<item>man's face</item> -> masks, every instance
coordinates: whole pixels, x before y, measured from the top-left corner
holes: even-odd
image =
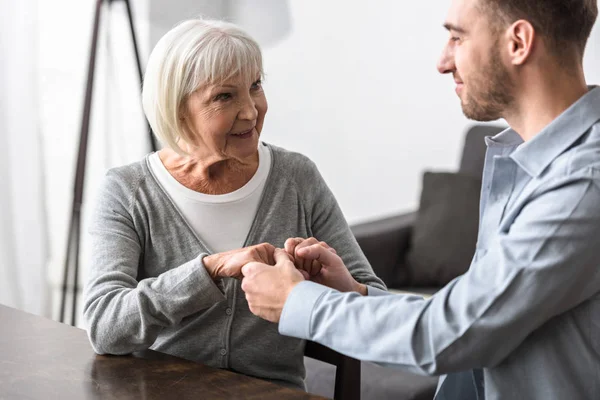
[[[449,40],[445,46],[438,65],[439,72],[445,74],[452,74],[457,85],[456,91],[460,99],[463,112],[467,118],[479,121],[489,121],[502,118],[514,101],[512,81],[502,57],[502,42],[501,33],[494,30],[487,15],[477,7],[477,3],[483,0],[453,0],[445,25],[449,33]]]

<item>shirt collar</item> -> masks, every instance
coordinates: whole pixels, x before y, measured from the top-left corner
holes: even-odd
[[[491,138],[486,138],[486,144],[490,147],[505,147],[523,145],[514,151],[510,156],[523,170],[533,177],[537,177],[560,155],[584,134],[595,123],[600,120],[600,87],[590,86],[589,91],[530,140],[524,144],[521,137],[512,129],[508,129]]]

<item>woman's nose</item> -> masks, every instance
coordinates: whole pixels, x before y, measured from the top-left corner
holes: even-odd
[[[251,120],[255,120],[258,116],[258,112],[255,102],[251,97],[247,97],[249,98],[244,99],[241,105],[240,111],[238,115],[239,119]]]

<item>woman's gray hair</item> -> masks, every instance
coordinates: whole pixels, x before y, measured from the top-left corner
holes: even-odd
[[[180,139],[191,144],[193,139],[182,118],[185,114],[184,107],[189,96],[202,86],[222,83],[234,77],[240,77],[245,81],[252,81],[263,76],[261,51],[256,41],[234,24],[216,20],[192,19],[181,22],[168,32],[158,41],[149,58],[144,78],[142,94],[143,110],[155,134],[161,142],[181,154],[186,154],[177,144]]]

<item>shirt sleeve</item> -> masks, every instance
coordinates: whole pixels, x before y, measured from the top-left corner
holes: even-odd
[[[185,317],[210,307],[226,298],[207,272],[202,262],[203,254],[184,264],[176,266],[159,276],[138,280],[138,267],[143,258],[142,245],[132,219],[129,204],[130,196],[117,176],[110,172],[105,179],[92,220],[90,232],[91,256],[89,279],[84,291],[84,316],[90,340],[95,351],[100,354],[125,354],[149,348],[154,342],[162,329],[178,324]]]
[[[480,253],[467,273],[453,281],[428,300],[408,295],[374,296],[363,297],[355,293],[342,293],[308,282],[301,283],[292,291],[284,307],[279,327],[280,333],[318,342],[346,355],[384,365],[400,367],[418,373],[437,375],[478,367],[493,367],[502,361],[531,334],[548,320],[577,306],[600,292],[600,193],[596,180],[582,178],[558,183],[526,203],[508,231],[499,233],[494,245]]]
[[[338,253],[351,274],[357,282],[382,290],[387,289],[383,281],[376,276],[370,264],[363,253],[348,225],[337,201],[313,162],[309,161],[308,167],[310,171],[302,177],[307,180],[305,186],[315,188],[315,197],[307,200],[310,205],[312,234],[317,240],[324,241]]]
[[[385,296],[393,294],[389,292],[388,291],[376,288],[372,286],[367,286],[367,295],[370,296]]]

